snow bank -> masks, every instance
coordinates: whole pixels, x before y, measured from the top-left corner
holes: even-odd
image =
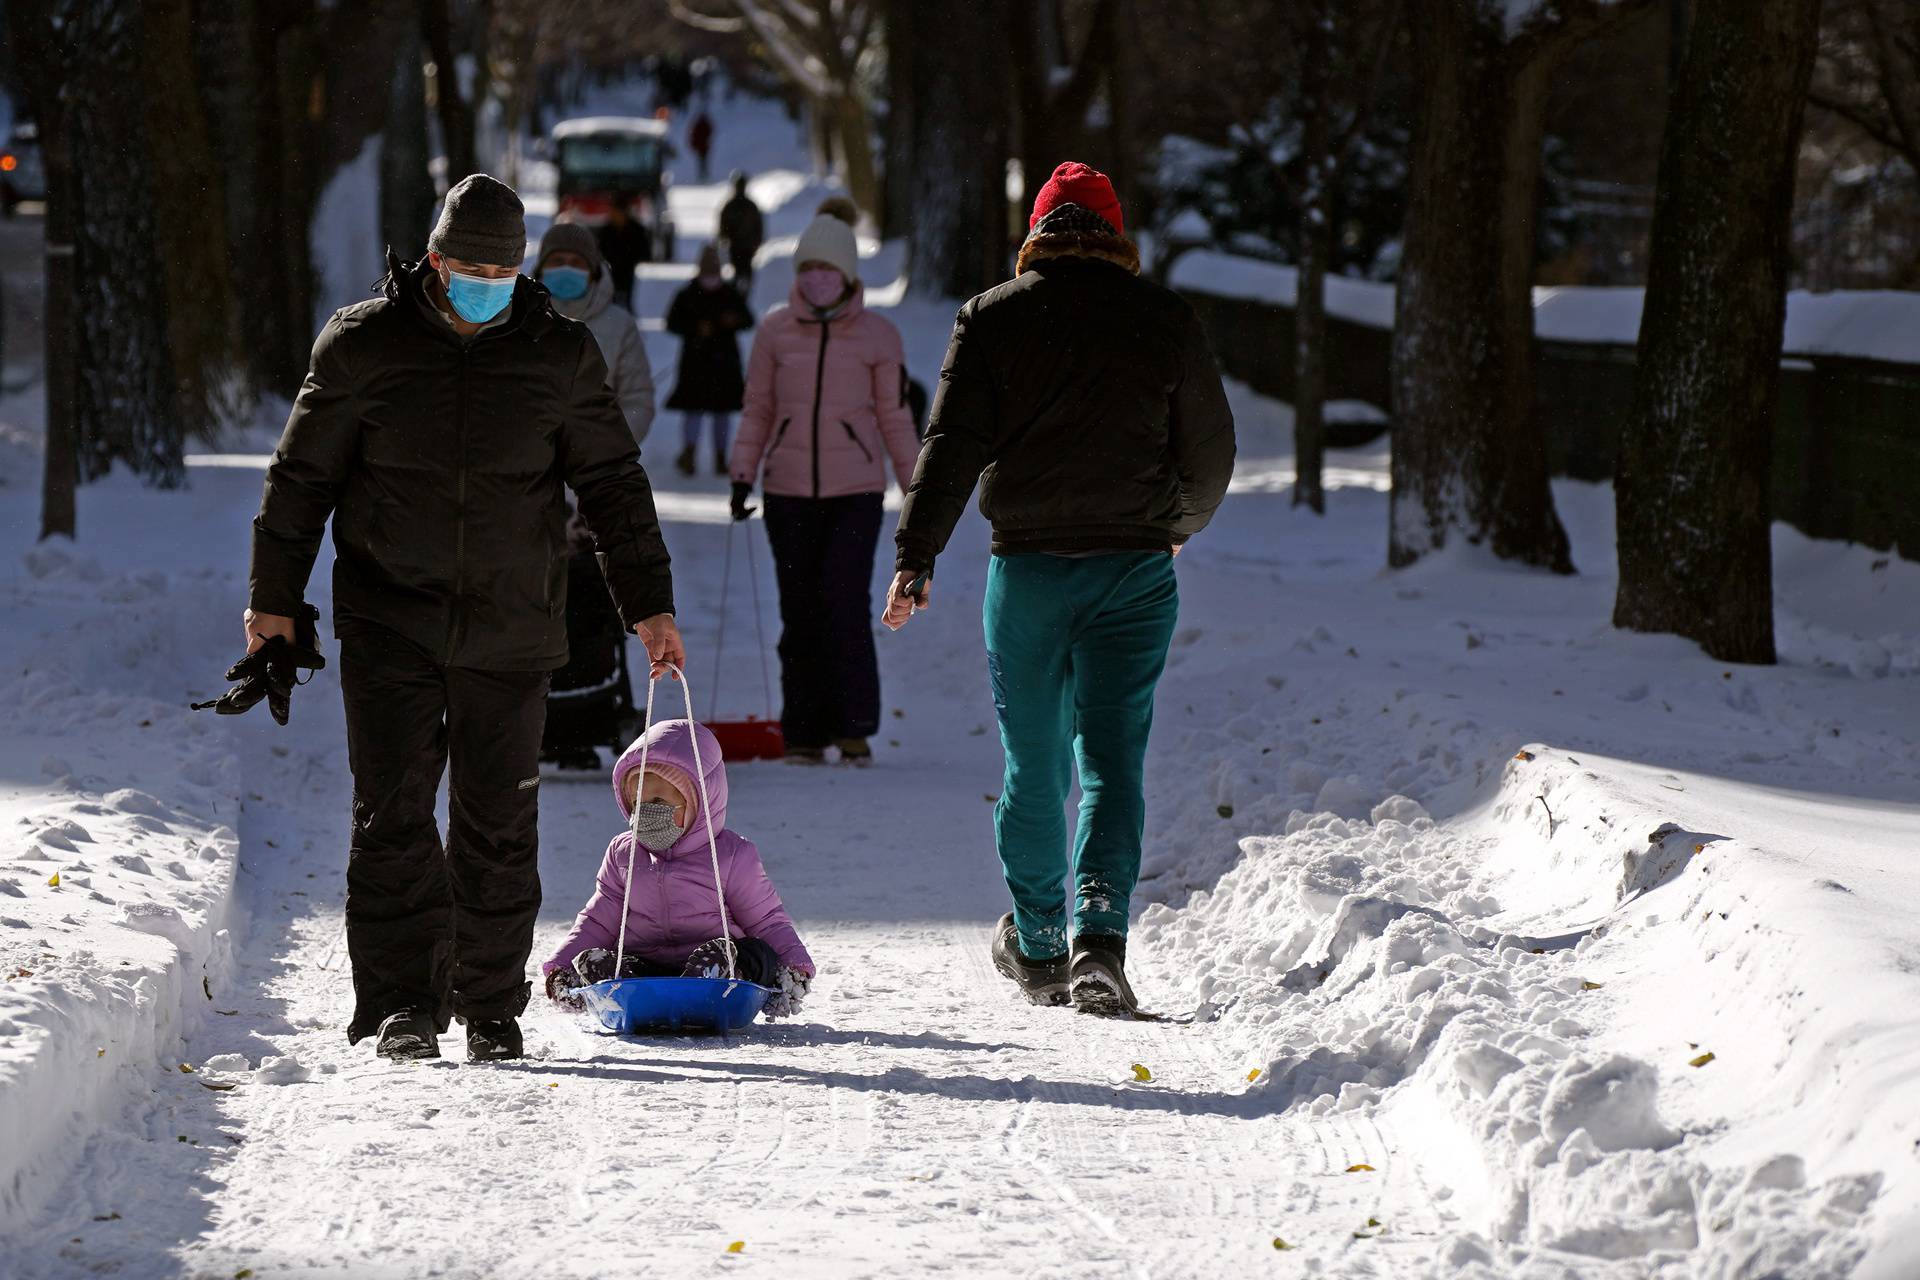
[[[1757,847],[1661,821],[1646,768],[1533,748],[1507,764],[1490,805],[1470,821],[1439,827],[1417,802],[1391,795],[1361,817],[1295,811],[1279,835],[1244,839],[1240,862],[1183,908],[1151,907],[1137,930],[1147,947],[1177,954],[1193,975],[1191,997],[1256,1070],[1248,1093],[1312,1117],[1373,1108],[1389,1122],[1437,1135],[1452,1206],[1471,1227],[1436,1246],[1433,1275],[1509,1275],[1533,1266],[1615,1260],[1703,1275],[1848,1275],[1868,1249],[1868,1211],[1915,1208],[1910,1149],[1920,1127],[1896,1082],[1920,1075],[1920,1028],[1884,1012],[1920,1004],[1920,978],[1889,964],[1876,943],[1847,947],[1844,911],[1856,893],[1792,871]],[[1894,937],[1918,931],[1888,919]]]
[[[196,631],[215,607],[230,619],[233,588],[205,571],[174,576],[158,569],[108,569],[86,555],[58,543],[29,550],[0,582],[14,625],[0,643],[0,703],[12,712],[0,738],[0,994],[0,1231],[28,1221],[91,1133],[151,1091],[155,1072],[178,1071],[177,1040],[184,1025],[227,993],[230,909],[237,856],[238,763],[225,734],[208,718],[192,719],[176,683],[181,671],[216,666],[198,650]]]
[[[1834,356],[1920,364],[1920,291],[1853,291],[1818,294],[1796,290],[1789,294],[1783,346],[1784,356]],[[1542,287],[1534,290],[1535,332],[1541,339],[1558,342],[1634,346],[1638,341],[1643,289],[1622,287]],[[1168,277],[1173,288],[1292,307],[1297,297],[1297,272],[1293,267],[1211,250],[1193,250],[1179,256]],[[1328,314],[1377,328],[1392,328],[1395,290],[1387,284],[1330,275],[1326,281]]]

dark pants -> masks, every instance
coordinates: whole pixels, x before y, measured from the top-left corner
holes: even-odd
[[[426,650],[391,632],[371,628],[341,638],[341,674],[354,796],[346,917],[356,1001],[349,1041],[372,1034],[387,1015],[404,1008],[431,1010],[443,1030],[453,1014],[473,1019],[511,1018],[524,1010],[530,990],[525,971],[541,896],[537,864],[538,763],[549,674],[543,671],[490,671],[442,666]],[[444,849],[434,815],[438,785],[450,765],[450,824]]]
[[[841,738],[870,738],[880,725],[880,694],[871,593],[875,551],[882,520],[882,497],[877,492],[822,500],[768,495],[765,501],[766,526],[776,564],[783,631],[779,645],[784,703],[781,726],[789,747],[822,748]]]
[[[734,276],[734,283],[743,298],[749,298],[754,276],[755,253],[733,254],[731,260]]]
[[[770,944],[758,938],[737,938],[735,942],[735,974],[739,979],[766,986],[777,985],[780,966],[779,957]],[[672,964],[653,961],[631,953],[625,955],[619,967],[619,978],[699,976],[697,972],[707,961],[719,958],[717,939],[697,950],[686,964]],[[610,949],[597,948],[581,953],[572,964],[582,981],[590,984],[608,980],[615,976],[616,952]]]

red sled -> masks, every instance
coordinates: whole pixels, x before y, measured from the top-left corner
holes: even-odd
[[[718,633],[714,649],[714,677],[710,686],[709,716],[705,726],[715,735],[726,761],[783,760],[787,750],[781,725],[772,713],[773,697],[754,551],[750,542],[743,548],[748,570],[749,593],[752,598],[767,718],[749,716],[742,720],[720,721],[716,717],[724,666],[722,658],[726,642],[728,608],[734,550],[734,530],[738,522],[728,523],[720,598]]]
[[[742,721],[710,721],[706,725],[715,736],[726,761],[781,760],[785,754],[784,734],[778,722],[750,717]]]

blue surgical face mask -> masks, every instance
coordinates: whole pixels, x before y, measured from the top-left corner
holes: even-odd
[[[570,301],[583,297],[588,289],[590,277],[586,270],[569,266],[553,266],[542,270],[540,280],[555,298],[565,301]]]
[[[497,317],[511,302],[517,276],[511,276],[498,280],[464,274],[450,269],[447,290],[449,301],[458,315],[468,323],[483,324]]]

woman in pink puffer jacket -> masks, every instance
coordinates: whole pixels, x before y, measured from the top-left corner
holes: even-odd
[[[908,404],[901,338],[892,323],[865,309],[854,229],[838,217],[823,212],[804,231],[796,249],[796,279],[788,305],[769,314],[758,331],[750,358],[744,408],[730,461],[734,519],[747,519],[752,486],[763,477],[767,528],[776,563],[783,627],[779,648],[784,700],[782,723],[790,760],[818,763],[834,745],[845,762],[864,763],[872,758],[868,740],[880,727],[880,691],[872,628],[871,583],[889,460],[903,489],[917,461],[919,445]]]
[[[754,843],[725,827],[729,787],[718,741],[706,727],[681,719],[659,722],[624,751],[612,774],[616,799],[629,824],[607,847],[593,893],[562,943],[541,967],[549,997],[575,1004],[579,985],[614,978],[625,902],[624,964],[617,977],[718,976],[724,972],[723,934],[706,821],[702,819],[692,744],[696,733],[739,977],[776,989],[766,1008],[771,1017],[796,1013],[816,968],[767,873]],[[646,770],[641,776],[642,746],[646,749]],[[630,856],[634,883],[628,892]]]

